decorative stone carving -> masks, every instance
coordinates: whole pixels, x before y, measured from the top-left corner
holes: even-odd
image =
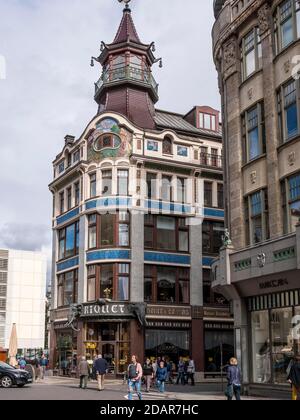
[[[266,254],[263,252],[262,252],[258,254],[257,258],[257,262],[259,267],[262,268],[265,266],[266,262]]]
[[[248,99],[251,100],[252,100],[253,96],[253,88],[250,88],[247,93],[248,93]]]
[[[228,77],[236,71],[237,67],[237,43],[235,38],[231,38],[224,46],[223,51],[223,65],[224,75],[226,79]]]
[[[255,184],[257,180],[257,173],[258,172],[254,171],[250,173],[250,180],[252,184]]]
[[[283,68],[284,66],[284,69],[285,73],[289,73],[291,68],[291,64],[289,60],[285,62]]]
[[[296,156],[295,152],[291,152],[290,154],[289,152],[288,158],[288,162],[289,166],[293,166],[294,165],[296,160]]]
[[[267,31],[270,27],[271,17],[270,12],[270,8],[268,4],[266,2],[258,11],[258,20],[260,32],[260,36],[261,35]]]
[[[232,242],[230,238],[230,233],[228,229],[226,228],[224,232],[224,235],[222,237],[223,246],[226,247],[231,246],[232,244]]]

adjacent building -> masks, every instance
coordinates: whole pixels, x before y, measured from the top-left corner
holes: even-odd
[[[53,162],[54,178],[50,185],[53,196],[53,259],[50,357],[52,366],[66,374],[75,368],[77,359],[83,355],[90,359],[100,352],[109,362],[111,374],[121,374],[126,370],[131,354],[137,354],[140,358],[166,356],[176,363],[180,356],[193,356],[197,371],[201,375],[209,368],[219,369],[222,363],[221,356],[227,360],[233,353],[233,323],[228,304],[224,297],[211,291],[210,264],[219,251],[224,228],[222,157],[222,142],[219,112],[207,106],[196,106],[185,115],[157,109],[158,87],[150,69],[158,60],[154,57],[155,43],[144,44],[140,39],[132,19],[131,11],[126,4],[120,26],[113,42],[109,44],[102,43],[100,56],[91,60],[101,64],[103,72],[95,87],[95,100],[98,105],[98,113],[87,126],[80,137],[66,136],[64,147]]]
[[[0,348],[6,352],[8,349],[12,326],[15,322],[17,328],[18,348],[22,350],[44,349],[45,325],[45,311],[46,277],[47,263],[45,254],[34,252],[11,250],[0,250]]]
[[[242,365],[244,383],[252,391],[288,390],[286,383],[286,371],[293,354],[299,352],[300,281],[300,116],[300,83],[299,79],[300,45],[300,4],[298,0],[275,0],[271,1],[255,0],[216,0],[214,4],[216,20],[213,29],[213,43],[214,57],[218,72],[223,109],[225,200],[226,225],[229,229],[219,260],[213,265],[214,279],[214,290],[221,292],[233,303],[235,322],[235,339],[236,351]]]

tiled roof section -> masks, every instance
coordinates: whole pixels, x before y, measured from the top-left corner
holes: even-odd
[[[130,41],[138,43],[141,43],[140,39],[137,32],[132,18],[130,9],[124,9],[124,11],[120,26],[117,33],[113,43],[121,43],[125,42]]]
[[[182,131],[189,132],[195,134],[220,138],[221,136],[221,132],[217,133],[209,130],[199,129],[194,126],[184,119],[184,115],[169,112],[160,110],[156,110],[154,119],[158,128],[172,129],[176,131]]]

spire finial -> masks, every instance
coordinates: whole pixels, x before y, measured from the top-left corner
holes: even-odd
[[[130,9],[129,4],[131,0],[118,0],[120,4],[121,3],[125,3],[125,11],[128,11],[126,10],[130,11]]]

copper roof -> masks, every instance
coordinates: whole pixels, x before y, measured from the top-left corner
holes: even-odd
[[[138,43],[142,43],[141,42],[134,24],[131,14],[131,10],[128,8],[124,10],[123,17],[120,24],[119,28],[113,43],[119,44],[125,42],[130,41]]]
[[[154,118],[156,124],[158,128],[172,129],[176,131],[182,131],[187,132],[195,134],[219,138],[221,137],[221,132],[215,132],[210,130],[200,129],[197,128],[184,119],[184,115],[165,111],[160,110],[156,110]]]

